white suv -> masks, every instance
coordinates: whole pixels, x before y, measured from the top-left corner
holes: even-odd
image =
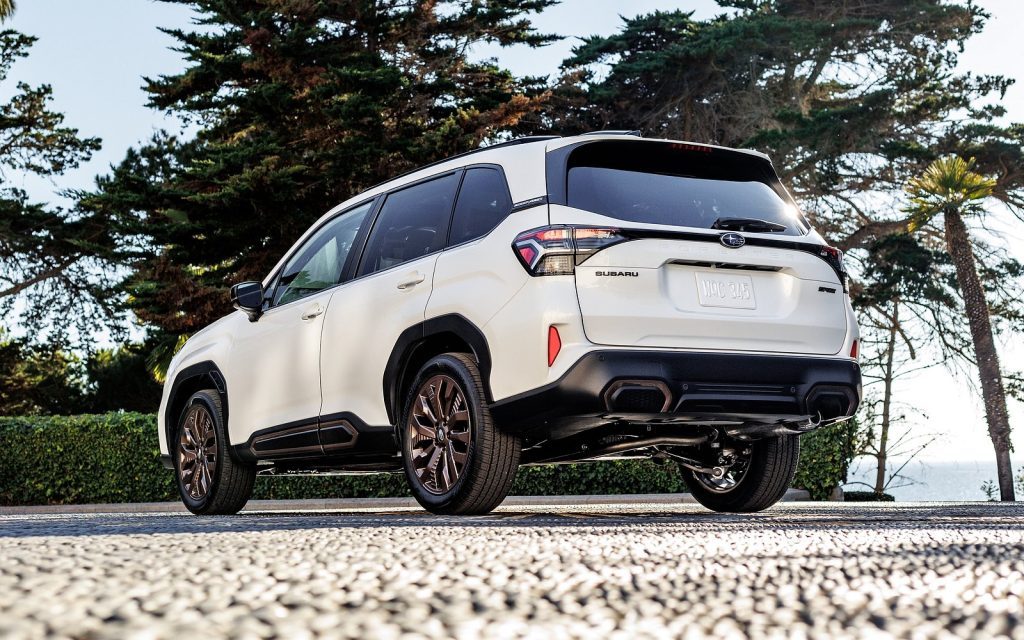
[[[604,132],[584,136],[522,138],[457,156],[389,181],[338,205],[314,224],[262,282],[242,282],[231,289],[236,311],[191,337],[171,363],[159,413],[160,446],[166,465],[175,469],[183,502],[194,513],[233,513],[245,506],[257,473],[322,472],[391,472],[403,470],[418,502],[434,513],[486,513],[504,500],[520,465],[648,456],[678,463],[696,500],[717,511],[755,511],[772,505],[783,495],[797,467],[799,434],[852,415],[860,400],[857,325],[848,299],[842,255],[810,228],[763,153]]]

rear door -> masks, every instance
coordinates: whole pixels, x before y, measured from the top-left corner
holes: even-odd
[[[355,419],[371,426],[387,427],[390,423],[384,402],[383,384],[384,372],[392,350],[405,330],[423,322],[438,256],[445,245],[461,170],[427,180],[388,194],[368,236],[355,278],[338,288],[331,299],[324,327],[321,351],[321,380],[323,391],[322,422]],[[330,434],[322,433],[325,452],[331,452]],[[338,446],[347,446],[343,440]]]
[[[647,141],[601,141],[582,146],[567,157],[564,202],[550,208],[551,223],[616,227],[626,230],[628,240],[600,250],[575,268],[577,291],[587,338],[600,345],[816,354],[836,354],[842,349],[847,331],[846,301],[837,261],[821,253],[823,244],[812,232],[780,184],[770,164],[760,157],[723,149]]]

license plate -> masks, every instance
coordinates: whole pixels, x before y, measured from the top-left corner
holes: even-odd
[[[731,308],[756,309],[756,304],[751,276],[698,272],[695,274],[699,302],[702,306]]]

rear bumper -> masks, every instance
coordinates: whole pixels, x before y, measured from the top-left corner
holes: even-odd
[[[555,383],[493,403],[491,411],[502,428],[523,432],[555,427],[567,419],[575,419],[579,429],[610,422],[671,422],[673,417],[704,415],[711,419],[722,416],[751,415],[751,422],[786,422],[829,421],[853,415],[861,401],[861,377],[859,365],[851,359],[668,351],[600,350],[586,354]]]

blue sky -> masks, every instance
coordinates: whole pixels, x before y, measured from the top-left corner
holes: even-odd
[[[157,111],[146,108],[142,77],[177,72],[182,66],[181,56],[170,49],[175,42],[156,28],[188,28],[191,12],[183,6],[143,0],[21,0],[12,21],[4,25],[41,38],[27,59],[17,62],[7,83],[0,85],[0,100],[9,94],[17,80],[33,84],[50,83],[54,89],[54,108],[67,114],[66,124],[79,128],[83,135],[101,136],[104,148],[79,169],[52,180],[10,175],[12,182],[26,189],[36,201],[58,201],[57,190],[90,187],[95,176],[107,172],[110,164],[118,162],[130,146],[140,143],[162,128],[176,130],[180,123]],[[966,380],[956,378],[941,369],[933,369],[903,384],[902,399],[925,409],[931,418],[921,430],[941,433],[943,438],[926,452],[925,458],[936,460],[990,459],[992,454],[979,401],[969,391]],[[1022,83],[1011,88],[1004,103],[1012,121],[1024,122],[1024,76],[1021,72],[1020,25],[1024,24],[1024,3],[1019,0],[983,0],[976,3],[993,15],[984,32],[971,40],[962,58],[962,68],[977,73],[996,73],[1019,78]],[[540,30],[574,36],[613,33],[621,23],[620,15],[630,16],[655,10],[681,8],[694,11],[697,17],[711,17],[720,11],[714,1],[633,0],[627,3],[608,0],[564,0],[562,4],[548,10],[535,21]],[[542,49],[516,48],[480,48],[478,55],[498,58],[503,65],[519,74],[552,75],[576,41],[571,37]],[[1016,433],[1018,467],[1024,460],[1024,411],[1018,403],[1010,409]],[[1003,361],[1009,368],[1024,369],[1024,344],[1006,346]],[[996,223],[995,228],[1003,232],[1016,247],[1024,246],[1024,229]]]

